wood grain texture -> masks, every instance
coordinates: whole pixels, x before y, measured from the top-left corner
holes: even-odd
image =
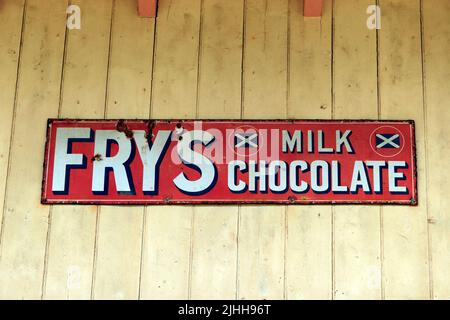
[[[288,118],[299,119],[330,119],[332,114],[331,95],[331,79],[332,57],[331,52],[332,48],[331,44],[332,28],[332,1],[325,1],[323,15],[321,19],[303,19],[303,1],[289,0],[289,77]]]
[[[3,4],[0,11],[0,30],[5,30],[4,35],[0,37],[0,76],[0,104],[1,108],[0,127],[0,222],[2,221],[4,206],[9,158],[10,145],[13,126],[13,121],[15,106],[16,88],[19,64],[20,44],[22,33],[22,26],[24,10],[24,0],[14,0]]]
[[[240,118],[241,112],[241,76],[243,31],[244,1],[227,1],[214,0],[203,2],[200,46],[198,107],[197,118]],[[236,293],[237,243],[238,221],[239,207],[235,206],[217,207],[210,206],[195,208],[194,217],[192,243],[192,260],[190,290],[190,298],[195,299],[235,299]]]
[[[76,206],[60,207],[55,206],[52,213],[51,228],[49,244],[47,267],[47,272],[45,280],[45,286],[44,299],[63,299],[67,300],[72,299],[81,299],[86,300],[91,298],[92,273],[93,269],[94,248],[96,229],[97,207],[93,206],[83,207]]]
[[[106,110],[106,117],[114,119],[131,119],[135,118],[144,119],[148,118],[150,113],[150,98],[152,63],[153,56],[154,26],[155,19],[141,19],[136,16],[134,0],[115,1],[112,25]],[[135,299],[139,298],[141,260],[144,214],[144,207],[120,207],[102,206],[100,215],[98,231],[97,258],[94,299]]]
[[[243,27],[243,20],[244,0],[227,1],[213,0],[204,1],[203,10],[201,37],[199,76],[198,83],[199,87],[198,100],[199,110],[198,117],[206,119],[214,118],[219,119],[239,118],[241,110],[241,81],[242,59]]]
[[[113,2],[115,3],[111,35],[111,42],[106,113],[107,117],[112,118],[135,119],[148,119],[150,112],[150,104],[153,57],[154,36],[155,26],[155,19],[140,19],[136,17],[136,6],[134,0],[122,0]]]
[[[242,206],[240,214],[239,234],[238,279],[238,299],[283,299],[285,294],[284,279],[285,223],[285,206]]]
[[[138,207],[125,209],[121,207],[102,207],[100,211],[97,234],[97,254],[93,295],[93,299],[138,299],[139,293],[141,251],[143,218],[143,208]]]
[[[415,207],[393,207],[384,206],[383,211],[383,258],[383,280],[386,299],[425,299],[430,297],[429,286],[427,216],[427,205],[426,172],[424,118],[422,88],[421,33],[420,20],[420,1],[414,1],[404,0],[400,1],[380,0],[380,6],[383,13],[382,28],[379,34],[380,115],[384,119],[414,119],[416,126],[416,149],[421,150],[417,156],[419,205]]]
[[[63,71],[61,104],[59,118],[103,118],[105,111],[105,100],[112,5],[112,0],[102,0],[94,2],[86,0],[78,0],[71,3],[79,6],[81,11],[81,29],[67,30],[64,68]],[[46,275],[44,299],[90,299],[92,291],[91,287],[94,267],[97,215],[97,206],[53,206],[49,243],[48,260],[48,270]]]
[[[245,4],[245,17],[244,68],[244,102],[242,115],[244,119],[258,118],[262,119],[279,118],[284,118],[286,114],[287,76],[287,38],[288,0],[277,1],[263,0],[247,0]]]
[[[424,77],[426,104],[426,129],[427,151],[428,155],[427,162],[428,185],[427,190],[428,217],[431,245],[430,249],[432,268],[432,299],[450,299],[450,277],[447,269],[450,264],[450,201],[448,195],[450,191],[449,185],[450,175],[447,169],[447,159],[450,159],[450,126],[450,113],[448,107],[450,103],[450,93],[446,84],[450,83],[450,27],[448,23],[450,15],[450,2],[444,1],[423,1],[423,39],[425,71]]]
[[[189,275],[191,234],[193,211],[192,207],[155,206],[148,209],[145,228],[144,249],[142,260],[141,299],[187,299],[189,294]]]
[[[237,252],[237,236],[238,206],[217,207],[209,206],[203,207],[195,208],[194,230],[193,237],[193,254],[191,282],[191,299],[234,299],[236,294],[236,274]]]
[[[188,5],[184,0],[164,0],[159,2],[155,46],[155,61],[153,77],[153,88],[152,105],[153,111],[152,116],[158,118],[174,118],[178,119],[187,118],[195,118],[196,113],[197,97],[198,66],[201,0],[191,0]]]
[[[332,11],[332,1],[325,1],[322,19],[303,19],[303,1],[291,0],[289,4],[289,45],[290,51],[289,58],[289,78],[288,117],[296,119],[313,118],[331,118],[332,105],[331,86],[331,57]],[[329,299],[332,295],[332,269],[331,206],[287,206],[286,276],[286,299]]]
[[[246,4],[245,11],[244,58],[243,107],[242,114],[244,119],[253,118],[282,118],[286,116],[287,102],[287,77],[288,53],[287,49],[288,1],[248,0]],[[238,284],[237,299],[283,299],[285,295],[285,267],[284,262],[286,227],[285,222],[286,206],[242,206],[240,212],[238,246]]]
[[[252,299],[305,299],[316,298],[381,299],[450,298],[448,267],[450,263],[449,175],[447,171],[450,120],[448,83],[450,79],[450,5],[448,1],[408,0],[381,0],[381,31],[369,30],[366,25],[370,0],[325,0],[321,19],[304,19],[302,0],[193,0],[160,0],[158,19],[138,18],[135,0],[72,0],[81,10],[82,30],[66,30],[66,10],[69,0],[0,0],[0,197],[2,221],[0,241],[0,299],[88,299],[92,298],[147,299],[227,298]],[[242,206],[151,206],[145,207],[43,206],[40,202],[45,125],[49,117],[94,118],[146,118],[155,118],[329,118],[412,119],[416,120],[419,173],[419,204],[418,208],[383,206]]]
[[[377,85],[377,61],[376,32],[366,27],[366,9],[373,2],[366,0],[344,0],[334,2],[334,52],[333,83],[334,105],[333,115],[337,119],[374,119],[378,118]],[[335,206],[333,226],[334,248],[334,299],[381,299],[380,216],[380,209],[375,206]]]
[[[45,124],[48,118],[57,116],[58,111],[61,75],[61,68],[63,57],[66,1],[50,0],[43,3],[37,0],[29,0],[27,2],[18,86],[16,111],[11,150],[11,157],[8,179],[2,230],[0,266],[0,297],[16,299],[41,299],[48,224],[50,207],[40,205],[40,193],[42,178],[43,148],[46,133]],[[29,161],[31,154],[33,161]]]
[[[188,7],[183,0],[159,1],[156,31],[153,81],[152,108],[151,117],[156,119],[173,118],[195,118],[197,113],[197,89],[201,4],[200,0],[190,1]],[[193,215],[193,206],[151,206],[147,212],[144,239],[144,250],[142,260],[141,299],[187,299],[189,295],[189,288],[191,264],[191,250]]]

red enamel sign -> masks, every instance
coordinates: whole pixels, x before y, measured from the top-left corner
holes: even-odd
[[[292,204],[330,203],[397,204],[417,205],[417,198],[414,123],[410,121],[334,121],[266,120],[248,121],[224,120],[210,121],[76,120],[49,120],[43,183],[42,202],[48,204],[161,204],[200,203],[269,203]]]

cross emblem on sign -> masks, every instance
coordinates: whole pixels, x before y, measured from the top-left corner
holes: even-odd
[[[396,148],[396,149],[400,148],[400,138],[399,134],[376,134],[376,146],[378,149],[385,148]]]
[[[258,146],[258,138],[257,133],[246,133],[242,134],[238,133],[235,133],[235,146],[236,148],[243,147],[248,147],[257,148]]]

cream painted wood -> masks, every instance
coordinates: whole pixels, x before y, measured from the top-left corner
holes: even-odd
[[[242,206],[240,214],[238,245],[238,299],[284,299],[284,257],[285,235],[285,206]]]
[[[382,119],[415,119],[416,143],[417,149],[422,151],[417,155],[418,171],[418,191],[420,195],[418,207],[402,207],[384,206],[382,210],[383,218],[383,282],[386,299],[425,299],[430,297],[429,284],[427,205],[425,142],[422,75],[420,10],[420,1],[400,0],[402,1],[381,0],[380,5],[383,13],[382,28],[379,33],[379,70],[380,92],[380,114]]]
[[[147,209],[142,259],[141,299],[187,299],[189,290],[189,269],[191,234],[193,211],[192,207],[155,206]]]
[[[152,79],[153,54],[155,23],[155,19],[138,18],[136,15],[136,1],[132,0],[114,1],[114,9],[111,38],[106,114],[107,118],[126,119],[148,119],[150,112],[150,103]]]
[[[297,119],[330,119],[332,114],[332,97],[331,93],[332,87],[331,79],[332,65],[332,57],[331,53],[332,47],[331,39],[332,35],[332,12],[333,10],[332,1],[324,1],[322,19],[303,17],[303,1],[289,0],[289,75],[288,118]]]
[[[103,118],[105,113],[105,100],[108,65],[110,32],[112,7],[112,0],[101,0],[93,2],[89,0],[75,0],[70,3],[80,6],[82,21],[80,30],[75,29],[67,31],[67,38],[62,97],[61,117],[95,119]],[[69,77],[69,83],[66,82]]]
[[[450,278],[448,270],[450,263],[450,199],[448,195],[450,195],[448,163],[446,159],[450,159],[450,152],[449,148],[450,142],[450,114],[449,110],[450,100],[450,93],[446,84],[450,83],[450,24],[448,23],[450,14],[450,1],[423,1],[422,4],[424,60],[425,64],[424,82],[425,86],[426,129],[425,133],[427,150],[427,195],[428,199],[425,203],[428,207],[430,245],[429,252],[431,256],[432,286],[432,299],[450,299]]]
[[[47,263],[47,273],[45,279],[45,286],[44,299],[63,299],[67,300],[72,299],[90,299],[91,295],[92,276],[96,227],[97,207],[93,206],[85,206],[81,207],[72,205],[63,207],[53,206]]]
[[[211,206],[195,208],[193,240],[193,255],[191,281],[191,298],[208,300],[211,299],[235,299],[236,291],[237,246],[238,206],[229,206],[215,207]]]
[[[154,29],[155,19],[142,19],[136,16],[136,4],[134,0],[114,1],[114,7],[110,53],[106,117],[113,119],[131,119],[135,118],[148,119],[150,111],[150,99],[151,79],[148,75],[152,72]],[[94,298],[103,299],[135,299],[139,298],[144,211],[144,207],[126,206],[117,207],[107,206],[102,206],[98,230],[97,259]]]
[[[192,0],[188,4],[182,0],[163,0],[158,2],[158,15],[156,27],[155,50],[155,67],[153,73],[152,117],[161,119],[172,118],[180,119],[187,118],[195,118],[196,113],[198,72],[199,40],[201,0]]]
[[[50,0],[44,3],[38,0],[28,0],[23,35],[23,46],[21,52],[21,64],[19,73],[17,97],[10,163],[2,229],[0,267],[0,299],[40,299],[42,295],[46,241],[51,207],[40,205],[40,194],[42,178],[43,148],[46,133],[45,124],[48,118],[57,116],[58,112],[62,62],[63,58],[66,1]]]
[[[259,118],[282,118],[286,117],[287,101],[287,74],[288,56],[287,45],[288,1],[250,0],[245,2],[244,61],[243,107],[242,114],[244,119]],[[283,299],[285,295],[285,267],[284,263],[286,226],[285,222],[286,206],[249,206],[241,206],[239,221],[238,254],[238,278],[237,299]]]
[[[243,20],[244,0],[227,1],[215,0],[203,1],[201,39],[200,44],[199,86],[198,99],[199,111],[198,116],[205,119],[232,118],[239,118],[241,111],[241,91],[242,85],[241,80],[243,33]]]
[[[450,78],[450,33],[449,26],[450,8],[446,1],[380,0],[382,19],[377,52],[377,31],[366,28],[368,0],[326,0],[322,19],[304,19],[301,15],[302,1],[288,0],[202,1],[166,0],[161,0],[154,30],[154,19],[138,19],[131,0],[115,1],[114,21],[111,17],[112,0],[95,1],[73,0],[82,9],[82,29],[67,31],[66,62],[63,68],[67,0],[27,0],[22,47],[19,52],[23,0],[7,0],[0,7],[0,24],[5,32],[0,32],[0,108],[2,112],[0,146],[0,195],[5,190],[0,256],[0,298],[65,299],[116,298],[138,298],[140,277],[140,298],[338,298],[425,298],[450,299],[448,268],[450,263],[449,244],[447,151],[450,96],[446,85]],[[97,224],[97,206],[44,206],[40,204],[40,193],[46,120],[50,117],[59,117],[92,118],[112,117],[127,118],[148,118],[151,99],[152,118],[356,118],[411,118],[416,120],[419,167],[419,207],[390,207],[364,206],[340,206],[336,207],[312,206],[285,207],[281,206],[244,206],[238,215],[236,207],[148,206],[144,215],[142,207],[102,207]],[[92,287],[94,265],[96,278]]]
[[[94,2],[86,0],[78,0],[71,3],[80,6],[82,20],[80,29],[67,30],[64,66],[61,92],[62,94],[59,118],[103,118],[105,111],[105,97],[109,49],[110,27],[112,8],[112,0],[101,0]],[[78,206],[74,205],[64,206],[54,205],[49,239],[48,268],[45,281],[45,299],[91,299],[93,275],[95,269],[95,250],[98,210],[97,206]]]
[[[333,33],[334,45],[333,85],[334,105],[333,116],[337,119],[362,119],[367,118],[374,119],[378,118],[377,103],[377,63],[376,30],[369,30],[366,26],[366,21],[368,17],[366,13],[367,7],[373,2],[369,0],[343,0],[334,2],[334,20]],[[381,299],[381,270],[380,233],[380,209],[376,206],[334,206],[333,225],[333,267],[334,299]]]
[[[158,7],[158,16],[156,24],[155,53],[155,62],[153,74],[152,109],[151,118],[156,119],[173,118],[177,119],[188,118],[195,118],[197,111],[197,87],[201,1],[197,0],[190,1],[188,7],[184,0],[160,1]],[[191,249],[193,218],[193,206],[153,206],[148,208],[143,242],[144,248],[142,265],[141,298],[146,299],[189,299],[189,278],[192,258]]]
[[[288,0],[273,1],[267,0],[246,0],[245,5],[245,39],[243,52],[244,60],[244,80],[243,84],[244,96],[244,102],[242,112],[244,119],[256,119],[285,118],[287,113],[286,109],[288,52],[287,48]]]
[[[97,253],[93,299],[135,299],[139,298],[140,266],[143,219],[143,207],[126,208],[120,207],[109,207],[103,206],[100,211],[97,234]]]
[[[216,118],[240,118],[241,112],[241,78],[244,5],[244,1],[228,1],[215,0],[203,2],[200,46],[198,108],[197,117],[201,119]],[[236,295],[237,247],[238,218],[239,206],[209,206],[195,208],[192,241],[192,260],[190,294],[191,299],[234,299]]]
[[[332,2],[327,0],[324,4],[322,19],[311,19],[303,17],[303,1],[291,0],[289,4],[289,85],[288,108],[287,112],[289,118],[300,119],[311,118],[316,119],[321,118],[330,119],[332,106],[331,83],[331,43],[332,21]],[[332,225],[331,206],[287,206],[287,236],[285,261],[286,265],[286,299],[328,299],[332,297]]]
[[[22,33],[22,25],[24,10],[24,0],[14,0],[3,4],[0,14],[0,30],[6,30],[5,35],[0,38],[0,77],[0,108],[1,112],[0,123],[0,221],[2,221],[5,197],[8,166],[10,151],[11,134],[13,127],[13,121],[15,105],[16,88],[19,64],[20,44]],[[1,255],[1,246],[0,248],[0,257]]]

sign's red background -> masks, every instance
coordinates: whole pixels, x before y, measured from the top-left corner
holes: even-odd
[[[330,192],[322,194],[315,193],[310,189],[307,193],[297,194],[288,189],[285,193],[273,193],[269,190],[265,193],[233,193],[228,189],[227,180],[228,165],[225,160],[216,164],[218,175],[217,183],[208,193],[197,196],[188,195],[177,189],[172,180],[183,171],[190,179],[197,179],[199,174],[194,170],[182,164],[174,164],[171,158],[172,149],[176,147],[176,141],[172,141],[161,163],[159,179],[159,193],[155,195],[144,195],[142,191],[142,165],[138,151],[130,166],[134,183],[135,195],[117,194],[113,173],[109,172],[109,189],[107,195],[96,195],[91,192],[94,142],[73,142],[72,153],[81,153],[87,157],[87,169],[70,169],[69,191],[68,195],[58,195],[51,192],[56,130],[59,127],[88,127],[94,130],[116,130],[117,120],[51,120],[49,122],[44,171],[42,199],[43,203],[75,203],[126,204],[209,203],[380,203],[417,204],[416,172],[414,134],[414,124],[409,121],[301,121],[280,120],[276,121],[202,121],[202,129],[219,129],[226,138],[225,130],[248,126],[258,129],[280,129],[280,147],[281,145],[281,130],[302,130],[304,135],[303,153],[279,153],[280,159],[289,163],[295,160],[304,160],[310,163],[315,160],[323,160],[327,161],[338,160],[341,164],[341,185],[350,185],[354,161],[359,160],[392,160],[407,161],[408,168],[397,170],[405,174],[406,179],[397,181],[399,186],[407,186],[409,194],[389,194],[387,169],[383,169],[383,194],[366,194],[359,188],[358,193],[336,194]],[[349,155],[343,146],[343,153],[317,154],[317,143],[313,154],[306,152],[306,130],[314,130],[317,137],[317,130],[324,130],[325,147],[335,147],[335,130],[353,130],[350,139],[355,153]],[[374,132],[381,127],[395,127],[402,135],[401,142],[405,144],[397,155],[387,157],[377,154],[371,146],[374,139]],[[194,121],[155,121],[153,132],[156,136],[157,130],[175,130],[176,124],[180,122],[185,130],[193,130]],[[130,120],[125,122],[130,130],[148,130],[148,121]],[[303,180],[309,184],[309,171],[301,174]],[[238,178],[246,182],[246,174],[238,174]],[[368,175],[372,185],[372,169],[368,169]],[[227,137],[227,141],[233,142],[233,138]],[[118,151],[113,148],[112,155]]]

